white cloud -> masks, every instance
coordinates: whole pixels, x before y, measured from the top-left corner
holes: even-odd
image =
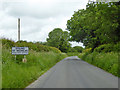
[[[80,42],[79,43],[75,42],[70,42],[72,45],[72,47],[77,46],[82,46],[84,48],[86,47],[82,45],[84,44]]]
[[[64,31],[66,28],[67,20],[69,20],[73,13],[79,9],[81,9],[85,8],[86,4],[87,4],[88,0],[51,0],[4,0],[2,3],[2,10],[0,7],[0,33],[1,31],[0,36],[3,37],[12,38],[13,40],[17,40],[17,19],[20,18],[21,20],[21,38],[22,40],[33,41],[46,41],[47,36],[48,38],[48,33],[54,29],[55,28],[62,28]],[[81,44],[76,44],[77,45],[83,45]],[[74,45],[75,45],[75,43],[73,43]]]

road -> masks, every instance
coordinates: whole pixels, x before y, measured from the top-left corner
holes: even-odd
[[[118,78],[109,73],[108,73],[101,69],[87,63],[83,61],[76,56],[74,56],[66,58],[59,62],[53,67],[48,71],[40,77],[34,82],[25,88],[118,88]]]

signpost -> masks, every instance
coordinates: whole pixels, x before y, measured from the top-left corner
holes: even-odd
[[[28,47],[12,47],[12,54],[15,55],[15,61],[16,59],[16,55],[24,55],[24,59],[25,59],[25,55],[27,55],[29,50]]]

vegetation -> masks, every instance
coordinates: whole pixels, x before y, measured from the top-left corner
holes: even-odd
[[[74,13],[70,20],[67,21],[67,30],[71,33],[69,33],[71,37],[69,40],[72,41],[81,42],[84,44],[85,48],[85,49],[82,50],[82,53],[66,53],[70,56],[72,55],[76,55],[78,56],[83,60],[87,61],[89,63],[99,67],[119,77],[120,77],[120,69],[118,66],[120,63],[118,60],[119,53],[120,49],[120,37],[119,39],[120,34],[119,30],[120,26],[120,16],[118,12],[120,9],[120,5],[118,5],[118,2],[114,2],[104,3],[105,2],[95,3],[94,2],[90,4],[89,3],[86,5],[86,9],[79,10],[74,12]],[[74,48],[73,51],[75,51]],[[118,71],[119,69],[119,73]]]
[[[67,21],[67,30],[70,32],[64,31],[60,28],[56,28],[48,34],[47,42],[41,43],[43,42],[34,42],[36,43],[24,41],[15,42],[11,40],[7,39],[2,39],[2,87],[5,88],[23,88],[25,87],[30,83],[35,80],[41,75],[54,65],[59,61],[66,57],[66,54],[62,54],[61,51],[66,52],[68,56],[78,56],[83,60],[87,61],[89,63],[99,67],[119,77],[120,77],[120,73],[118,73],[119,68],[118,65],[119,62],[118,59],[120,47],[120,37],[119,39],[120,34],[119,30],[120,26],[120,20],[119,18],[120,16],[118,12],[120,8],[120,6],[116,4],[118,3],[109,2],[109,4],[107,3],[96,3],[87,4],[87,5],[86,9],[79,10],[76,12],[74,12],[74,14],[71,18],[71,19]],[[27,64],[22,62],[23,55],[21,55],[17,56],[17,60],[14,59],[14,55],[11,55],[11,47],[15,47],[13,46],[21,47],[25,47],[25,46],[29,47],[29,53],[30,54],[26,55],[27,60]],[[71,46],[69,42],[70,41],[82,42],[86,48],[84,50],[83,48],[78,46],[72,47]]]
[[[118,59],[118,53],[116,52],[111,52],[105,53],[103,52],[99,53],[94,51],[93,53],[88,53],[88,52],[77,55],[80,56],[78,57],[85,61],[98,67],[110,73],[111,73],[116,76],[120,77],[120,75],[118,71],[119,67],[118,69],[118,62],[119,64]]]
[[[67,56],[79,56],[81,54],[78,52],[69,52],[65,54],[67,54]]]
[[[18,43],[18,42],[16,43],[13,41],[7,39],[3,39],[3,43],[4,41],[2,48],[2,88],[24,88],[39,77],[41,75],[48,70],[53,66],[59,61],[66,57],[66,54],[62,54],[59,50],[55,48],[45,46],[49,49],[49,48],[53,48],[51,50],[47,51],[46,48],[42,47],[44,45],[36,46],[39,47],[38,50],[35,48],[34,43],[20,42],[21,43],[20,45]],[[20,47],[22,43],[22,46],[23,46],[28,44],[29,48],[30,48],[29,53],[30,54],[26,55],[27,61],[27,63],[23,63],[22,61],[23,55],[18,55],[16,61],[14,55],[11,55],[11,50],[10,50],[12,45],[14,46],[15,45]],[[39,45],[37,44],[35,43],[35,45]],[[13,44],[11,44],[12,42]],[[56,52],[58,53],[55,53]]]
[[[119,52],[120,50],[120,42],[116,43],[118,44],[105,44],[101,45],[93,50],[100,53],[101,52],[107,52],[105,53],[113,51],[111,52]]]
[[[50,37],[48,39],[47,37],[47,42],[49,46],[56,47],[57,48],[63,52],[68,52],[70,48],[71,45],[70,44],[68,41],[69,39],[69,35],[67,31],[61,31],[63,30],[59,28],[55,28],[54,30],[50,32],[48,36]]]
[[[77,56],[83,60],[102,69],[116,76],[120,77],[120,69],[119,64],[120,64],[119,60],[119,56],[120,52],[119,54],[120,43],[119,42],[116,44],[108,44],[100,45],[99,47],[95,48],[93,52],[92,53],[92,48],[87,48],[82,50],[82,53],[76,52],[67,53],[68,56]]]
[[[57,48],[44,45],[42,45],[42,44],[37,42],[35,43],[31,42],[23,41],[22,40],[15,43],[14,41],[7,39],[2,39],[2,46],[4,46],[8,49],[10,49],[15,46],[20,47],[27,47],[30,49],[28,50],[33,50],[37,52],[41,52],[42,51],[47,52],[52,51],[56,53],[60,53],[62,52],[58,49]]]
[[[120,8],[120,6],[116,4],[118,3],[108,2],[110,3],[95,3],[87,4],[87,6],[85,10],[84,9],[76,11],[73,15],[70,20],[67,21],[67,30],[70,31],[71,38],[69,39],[72,41],[83,42],[84,46],[89,47],[87,48],[92,48],[92,51],[97,47],[100,45],[105,44],[114,43],[114,44],[120,41],[120,37],[119,39],[120,34],[119,30],[120,26],[120,20],[119,18],[120,16],[118,12]]]
[[[76,47],[73,47],[77,52],[82,53],[83,47],[79,46],[74,46]]]

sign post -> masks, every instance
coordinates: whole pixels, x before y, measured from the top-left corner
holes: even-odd
[[[16,59],[16,54],[15,56],[15,61]]]
[[[26,56],[25,55],[27,55],[29,50],[28,47],[12,47],[12,55],[15,55],[15,61],[16,59],[16,55],[24,55],[24,57],[23,62],[26,62]]]

